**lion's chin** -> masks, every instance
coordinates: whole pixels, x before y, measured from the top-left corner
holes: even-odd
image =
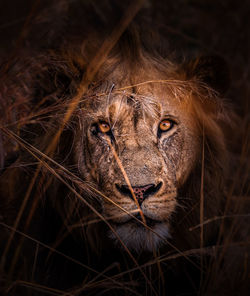
[[[154,231],[152,231],[141,225],[133,221],[128,222],[123,224],[114,224],[114,228],[118,236],[129,250],[132,250],[138,253],[145,252],[151,252],[155,251],[162,245],[163,245],[165,240],[172,237],[171,236],[169,231],[169,227],[167,222],[157,222],[149,227]],[[110,231],[109,237],[115,241],[117,245],[121,246],[121,243],[113,232]]]

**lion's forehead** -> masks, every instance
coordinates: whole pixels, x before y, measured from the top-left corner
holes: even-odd
[[[190,115],[187,111],[183,102],[172,97],[167,93],[163,94],[159,93],[149,93],[151,92],[143,93],[126,93],[119,94],[107,95],[97,99],[97,102],[94,102],[92,106],[91,111],[88,109],[89,116],[98,119],[108,119],[112,123],[117,123],[118,121],[126,123],[129,127],[133,123],[137,123],[142,119],[150,124],[158,121],[165,116],[171,115],[185,119],[190,117]]]

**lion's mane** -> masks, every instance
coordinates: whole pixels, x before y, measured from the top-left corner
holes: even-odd
[[[42,258],[56,257],[52,263],[62,267],[66,259],[59,259],[55,249],[91,266],[98,266],[97,254],[108,254],[115,263],[121,251],[126,256],[126,250],[115,247],[105,233],[109,226],[103,222],[90,222],[94,219],[100,219],[93,210],[101,213],[100,198],[96,184],[90,184],[83,179],[78,169],[85,166],[84,161],[79,162],[75,158],[88,143],[78,144],[78,130],[84,128],[79,113],[84,108],[88,110],[95,102],[108,96],[113,84],[119,88],[145,83],[152,84],[155,89],[161,87],[159,82],[150,82],[151,73],[156,71],[169,79],[164,83],[165,90],[178,100],[186,102],[187,112],[191,112],[196,125],[197,137],[200,144],[197,161],[187,179],[178,189],[178,207],[171,219],[172,239],[161,248],[161,254],[176,257],[182,257],[181,265],[175,264],[175,273],[179,275],[186,261],[190,263],[189,253],[197,256],[190,266],[199,264],[198,256],[211,254],[210,246],[220,243],[222,239],[218,222],[189,231],[191,227],[199,225],[204,220],[223,215],[225,210],[225,183],[228,167],[228,151],[226,139],[228,129],[234,115],[222,96],[228,82],[225,64],[217,57],[206,57],[187,62],[168,61],[140,42],[137,34],[129,32],[112,50],[98,69],[89,82],[89,75],[93,66],[89,61],[93,60],[93,52],[97,52],[98,42],[79,43],[66,49],[29,55],[24,53],[23,58],[4,65],[5,69],[1,83],[1,103],[5,110],[1,113],[2,123],[2,139],[5,147],[2,155],[1,191],[2,225],[6,226],[2,241],[9,242],[8,248],[3,244],[2,249],[12,269],[33,262],[38,254],[34,250],[34,242],[29,237],[52,247],[48,252],[41,250]],[[151,106],[150,97],[140,97],[144,110],[150,110]],[[25,238],[13,233],[13,227],[30,236]],[[130,79],[130,84],[120,85],[125,72]],[[54,273],[46,265],[40,272]],[[120,285],[111,280],[110,285],[120,289]],[[202,257],[203,267],[210,264]],[[56,276],[51,276],[50,282],[56,282]],[[114,77],[112,73],[120,73],[121,77]],[[22,259],[18,263],[11,256]],[[142,74],[148,79],[141,81]],[[149,257],[147,253],[142,261]],[[19,272],[14,272],[16,278]]]

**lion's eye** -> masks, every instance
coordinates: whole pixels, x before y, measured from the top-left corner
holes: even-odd
[[[159,125],[159,129],[161,132],[165,132],[170,130],[174,125],[174,122],[171,120],[169,119],[165,119],[161,121]]]
[[[107,133],[111,130],[110,126],[107,122],[103,121],[102,121],[98,123],[99,130],[103,133]]]

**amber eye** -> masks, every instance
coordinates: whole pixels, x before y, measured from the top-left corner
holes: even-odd
[[[101,132],[103,133],[107,133],[111,130],[110,126],[107,122],[103,121],[102,121],[98,123],[98,126]]]
[[[174,123],[173,121],[168,119],[165,119],[161,121],[159,125],[159,130],[163,132],[165,132],[169,130],[173,127]]]

